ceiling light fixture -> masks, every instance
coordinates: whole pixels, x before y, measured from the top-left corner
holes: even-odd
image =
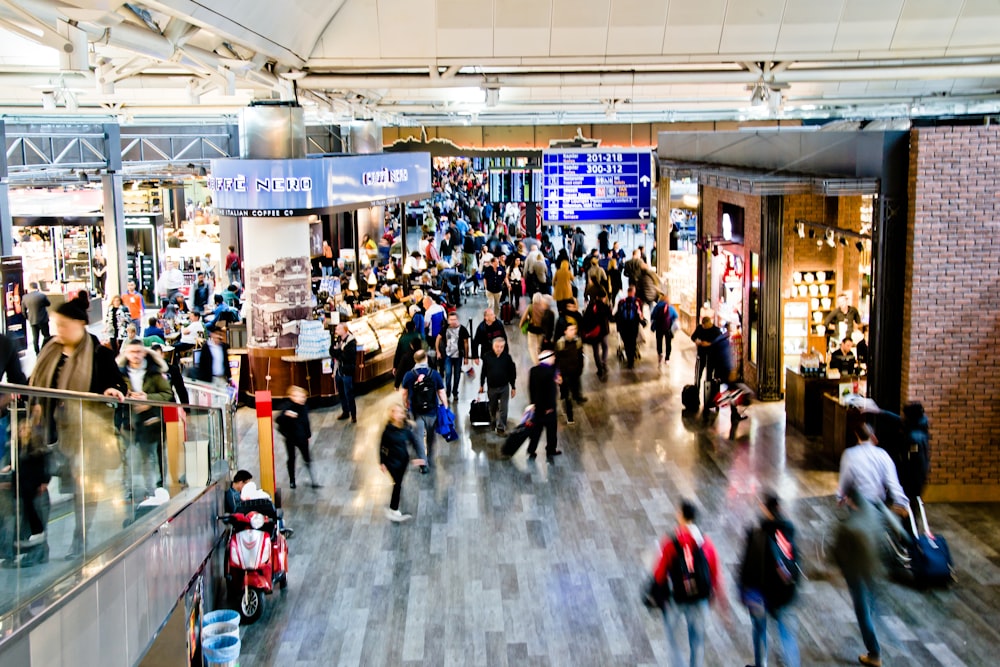
[[[835,247],[836,243],[834,232],[831,230],[827,230],[825,237],[826,243],[831,247]]]
[[[800,222],[796,224],[797,231],[797,235],[801,238],[805,238],[805,225]]]
[[[842,235],[839,239],[840,244],[845,247],[847,246],[847,241],[845,237],[843,236]]]
[[[863,252],[864,248],[864,246],[863,242],[859,240],[855,244],[855,246],[859,252]]]

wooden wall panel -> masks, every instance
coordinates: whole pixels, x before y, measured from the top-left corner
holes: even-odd
[[[535,126],[484,126],[482,141],[485,148],[507,147],[512,148],[536,148]]]
[[[436,136],[439,138],[449,140],[462,147],[479,148],[483,147],[483,126],[443,126],[436,128]],[[430,128],[428,128],[428,134],[430,137]]]

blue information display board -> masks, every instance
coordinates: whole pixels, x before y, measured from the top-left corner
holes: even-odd
[[[625,222],[642,223],[650,218],[653,178],[652,152],[648,151],[605,149],[587,149],[546,150],[543,154],[544,188],[543,221],[548,224],[567,224]]]

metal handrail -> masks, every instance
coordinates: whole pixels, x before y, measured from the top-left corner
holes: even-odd
[[[35,387],[35,386],[4,383],[0,383],[0,394],[14,394],[26,396],[33,396],[49,398],[85,400],[108,403],[141,405],[153,407],[176,407],[197,410],[223,410],[218,406],[206,406],[187,403],[181,403],[174,401],[159,401],[129,398],[119,399],[115,397],[89,392],[82,392],[67,390]]]

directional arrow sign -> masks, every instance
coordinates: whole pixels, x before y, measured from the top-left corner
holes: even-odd
[[[603,149],[568,149],[564,150],[548,150],[543,152],[543,222],[550,224],[568,224],[630,222],[647,219],[651,208],[653,177],[653,157],[650,151]]]

